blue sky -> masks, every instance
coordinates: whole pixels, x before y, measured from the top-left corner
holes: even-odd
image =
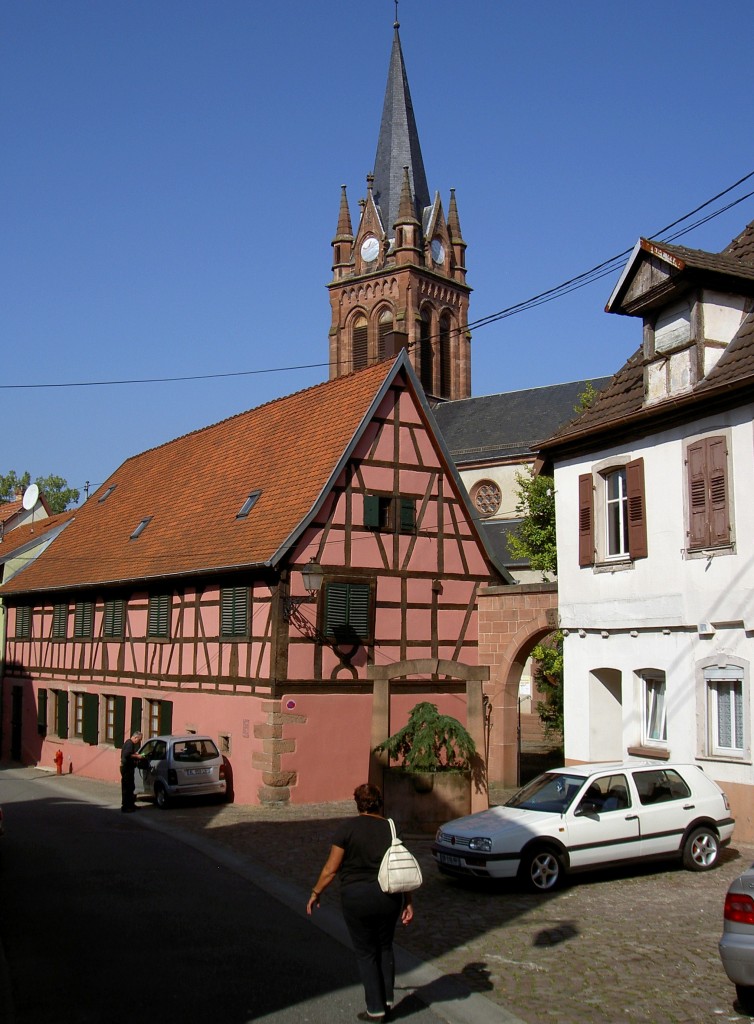
[[[0,389],[5,426],[0,470],[62,475],[74,487],[97,487],[127,456],[326,378],[326,367],[284,369],[327,361],[331,249],[342,182],[347,184],[354,221],[374,157],[393,33],[393,0],[5,0],[0,9],[0,324],[4,354],[0,385],[31,385],[244,373],[189,382]],[[500,0],[400,0],[401,37],[430,189],[446,203],[454,186],[466,243],[472,321],[528,299],[633,246],[754,170],[751,132],[751,2],[737,2],[509,2]],[[473,394],[486,394],[614,373],[640,342],[641,323],[602,312],[618,273],[559,299],[475,331],[472,344]],[[753,197],[678,241],[718,251],[754,217]],[[754,189],[752,178],[710,211]]]

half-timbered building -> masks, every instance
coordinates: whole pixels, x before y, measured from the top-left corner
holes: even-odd
[[[281,800],[304,802],[345,798],[367,777],[370,761],[373,686],[369,670],[403,662],[422,663],[415,682],[393,688],[393,721],[426,696],[465,721],[466,685],[441,671],[441,662],[477,665],[477,589],[484,583],[510,578],[491,561],[406,353],[396,358],[275,401],[130,458],[78,509],[50,544],[0,588],[8,613],[3,719],[3,755],[14,740],[22,762],[52,766],[57,750],[76,773],[114,780],[118,775],[119,749],[127,732],[139,727],[145,734],[199,732],[215,736],[232,770],[235,797],[242,802]]]

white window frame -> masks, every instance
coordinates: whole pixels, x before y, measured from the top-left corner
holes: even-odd
[[[609,526],[608,493],[608,480],[613,473],[622,472],[624,484],[623,507],[624,523],[627,515],[626,467],[635,458],[631,454],[612,456],[592,466],[592,474],[594,501],[593,517],[594,529],[595,567],[598,572],[600,566],[610,565],[612,572],[617,568],[631,568],[633,564],[630,556],[628,539],[624,531],[625,552],[609,554]]]
[[[605,512],[604,529],[605,560],[625,560],[629,558],[628,522],[628,499],[625,467],[616,467],[605,473],[601,474],[603,479]],[[611,480],[618,479],[618,494],[614,497],[610,496]],[[618,538],[618,546],[617,550],[611,550],[611,542],[614,531]]]
[[[647,670],[639,673],[641,686],[642,722],[642,745],[667,747],[667,680],[664,672],[657,670]],[[652,735],[652,722],[659,712],[659,727],[656,731],[658,735]]]
[[[750,676],[748,663],[733,656],[720,655],[704,660],[697,668],[697,706],[702,713],[697,716],[700,723],[697,741],[699,756],[704,759],[751,763],[751,707]],[[739,682],[739,697],[735,705],[737,713],[731,721],[734,745],[729,746],[720,742],[720,686],[728,686]],[[736,717],[740,726],[736,738]]]

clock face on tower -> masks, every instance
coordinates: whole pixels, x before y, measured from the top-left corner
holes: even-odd
[[[379,253],[379,241],[373,236],[368,236],[363,242],[361,246],[361,255],[363,260],[368,263],[373,262],[377,257]]]
[[[434,239],[431,244],[431,252],[433,261],[438,265],[442,265],[445,260],[445,250],[442,242],[438,239]]]

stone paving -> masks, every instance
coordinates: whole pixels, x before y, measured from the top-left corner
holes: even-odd
[[[580,876],[553,896],[528,895],[512,883],[463,883],[439,875],[430,854],[431,840],[407,841],[421,862],[426,882],[415,897],[416,921],[396,937],[400,945],[446,974],[462,978],[471,990],[479,992],[530,1024],[590,1024],[708,1024],[751,1019],[736,1010],[735,991],[722,970],[717,951],[724,895],[730,881],[754,860],[754,848],[733,846],[724,852],[721,864],[709,873],[689,873],[674,865],[646,865]],[[291,884],[300,886],[303,904],[327,854],[335,822],[355,812],[351,801],[315,806],[242,807],[237,805],[174,807],[164,813],[147,806],[142,813],[166,814],[177,824],[240,853]],[[337,906],[337,884],[324,895],[323,902]],[[506,792],[493,790],[493,802],[501,802]]]

